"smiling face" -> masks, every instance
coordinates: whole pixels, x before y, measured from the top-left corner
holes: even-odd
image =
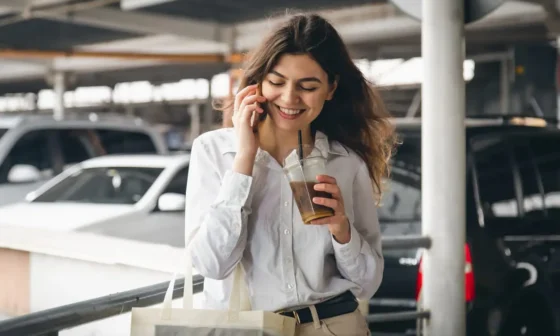
[[[267,100],[267,111],[275,126],[284,131],[295,131],[309,127],[312,121],[320,114],[326,100],[330,100],[336,88],[336,83],[329,83],[327,74],[315,60],[306,54],[298,55],[288,54],[281,56],[277,64],[266,76],[262,86],[262,94]]]

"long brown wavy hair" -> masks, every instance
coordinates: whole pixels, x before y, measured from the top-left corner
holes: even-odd
[[[327,74],[331,84],[336,80],[338,84],[332,100],[326,102],[320,114],[311,124],[312,132],[318,130],[326,134],[330,141],[337,141],[355,152],[365,161],[379,201],[382,191],[382,180],[389,175],[389,161],[396,143],[394,128],[390,120],[390,116],[379,93],[353,62],[345,45],[338,33],[328,21],[316,14],[298,14],[292,16],[266,37],[257,48],[247,55],[239,85],[240,88],[262,82],[267,74],[273,69],[283,54],[306,54],[313,58]],[[227,100],[216,107],[231,116],[234,101]]]

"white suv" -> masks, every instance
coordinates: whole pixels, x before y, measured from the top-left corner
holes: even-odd
[[[34,190],[52,177],[74,164],[90,158],[102,155],[127,153],[132,154],[148,153],[167,154],[167,148],[163,137],[153,128],[138,119],[119,116],[99,115],[92,113],[84,117],[76,116],[70,116],[62,120],[57,120],[50,116],[34,115],[0,116],[0,206],[22,200],[28,192]]]

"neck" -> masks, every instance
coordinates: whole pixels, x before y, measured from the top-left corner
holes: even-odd
[[[286,131],[278,129],[270,118],[266,118],[259,126],[258,134],[260,147],[262,150],[266,151],[281,164],[283,164],[284,156],[291,150],[298,147],[298,131]],[[313,136],[310,127],[302,129],[302,144],[313,144]]]

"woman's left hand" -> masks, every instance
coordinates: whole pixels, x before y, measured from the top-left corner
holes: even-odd
[[[311,224],[318,225],[327,225],[329,230],[339,244],[345,244],[349,242],[351,237],[350,230],[350,225],[345,213],[344,203],[341,191],[338,186],[335,178],[327,175],[318,175],[317,178],[318,183],[314,186],[314,190],[328,193],[332,195],[332,198],[315,197],[312,201],[316,204],[328,207],[334,209],[334,215],[329,217],[322,218],[312,221]]]

